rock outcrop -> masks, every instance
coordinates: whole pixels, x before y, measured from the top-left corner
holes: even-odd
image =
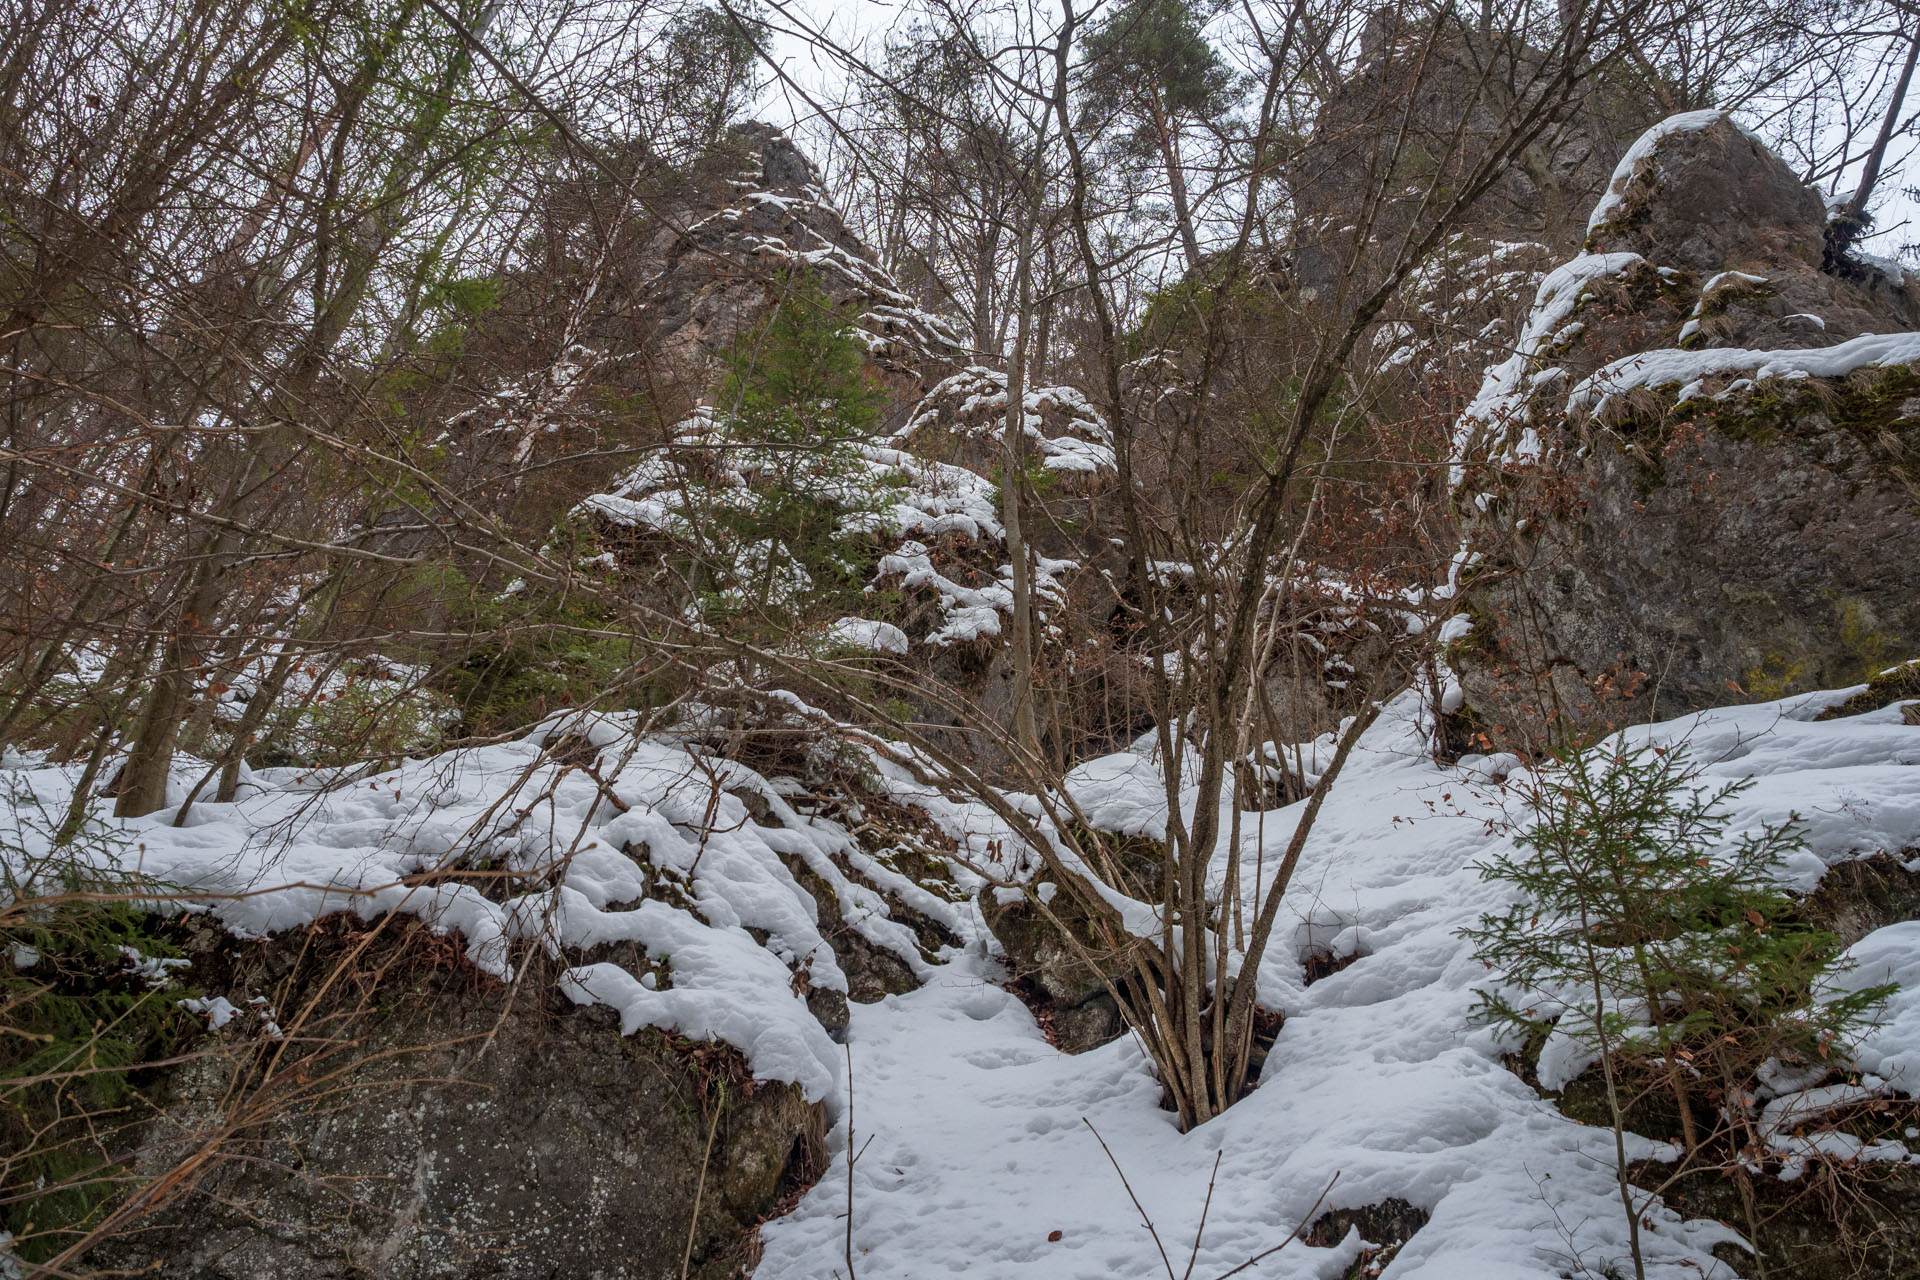
[[[165,927],[191,967],[161,971],[201,1027],[180,1051],[160,1050],[110,1155],[158,1198],[88,1265],[199,1280],[572,1276],[627,1280],[731,1276],[752,1254],[755,1225],[818,1173],[826,1108],[835,1097],[850,1001],[875,1001],[921,982],[968,930],[946,858],[958,840],[936,817],[945,801],[858,746],[825,738],[792,699],[768,708],[703,703],[666,730],[627,714],[560,713],[520,741],[457,749],[318,789],[300,769],[256,772],[244,805],[203,805],[191,827],[148,827],[141,852],[151,872],[203,910]]]
[[[1288,181],[1296,200],[1292,273],[1305,291],[1332,291],[1348,262],[1358,260],[1363,276],[1374,276],[1415,223],[1424,191],[1454,191],[1504,139],[1517,104],[1538,92],[1552,72],[1551,58],[1505,32],[1476,29],[1454,18],[1409,20],[1384,10],[1366,23],[1358,66],[1337,84],[1314,123],[1312,142],[1289,167]],[[1467,218],[1462,230],[1493,241],[1570,245],[1579,217],[1591,206],[1628,141],[1651,121],[1643,95],[1615,91],[1602,77],[1520,148]],[[1373,223],[1362,227],[1363,213],[1374,199],[1382,200]]]
[[[287,1025],[269,1029],[249,1011],[209,1037],[162,1085],[162,1110],[134,1171],[157,1176],[202,1162],[191,1189],[89,1260],[92,1267],[195,1280],[363,1280],[553,1276],[638,1280],[731,1276],[752,1259],[755,1230],[787,1191],[810,1184],[824,1162],[824,1110],[792,1085],[754,1081],[731,1050],[646,1028],[625,1036],[612,1009],[573,1005],[536,976],[513,991],[459,961],[458,945],[405,921],[375,929],[338,917],[261,943],[236,943],[209,925],[199,932],[194,980],[223,989],[264,991]]]
[[[794,270],[810,272],[833,302],[857,314],[856,325],[897,412],[966,360],[967,347],[948,321],[923,310],[896,284],[849,228],[827,195],[812,164],[785,134],[769,125],[736,126],[723,148],[702,167],[715,199],[709,207],[693,207],[659,250],[660,267],[637,294],[643,348],[667,375],[696,386],[704,385],[738,338],[761,324],[774,305],[779,275]]]
[[[1719,111],[1676,117],[1649,131],[1624,157],[1591,219],[1588,252],[1548,274],[1516,354],[1492,370],[1460,427],[1455,480],[1477,566],[1465,602],[1472,624],[1452,650],[1474,731],[1538,742],[1697,708],[1862,680],[1920,646],[1920,334],[1920,289],[1891,264],[1823,262],[1825,207],[1780,160]]]

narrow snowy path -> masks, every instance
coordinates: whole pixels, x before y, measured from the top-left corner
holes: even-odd
[[[1284,1036],[1277,1050],[1297,1060],[1228,1116],[1189,1135],[1178,1134],[1141,1054],[1126,1040],[1074,1058],[1049,1047],[1024,1005],[999,987],[999,964],[969,952],[919,991],[856,1010],[852,1026],[854,1179],[852,1242],[855,1274],[868,1280],[939,1276],[1085,1278],[1164,1276],[1167,1269],[1099,1141],[1104,1139],[1160,1234],[1176,1276],[1184,1275],[1217,1155],[1221,1162],[1193,1276],[1209,1280],[1289,1238],[1337,1170],[1342,1175],[1327,1205],[1358,1206],[1396,1195],[1429,1207],[1452,1192],[1454,1221],[1416,1243],[1427,1267],[1395,1266],[1396,1275],[1556,1276],[1573,1257],[1548,1207],[1575,1198],[1582,1216],[1607,1205],[1608,1171],[1579,1148],[1600,1152],[1602,1135],[1565,1122],[1497,1063],[1464,1048],[1424,1062],[1396,1061],[1390,1033],[1416,1020],[1388,1008],[1381,1054],[1372,1061],[1316,1052],[1307,1031]],[[768,1225],[758,1280],[817,1280],[846,1275],[847,1131],[844,1119],[833,1135],[834,1168],[792,1216]],[[1294,1243],[1243,1275],[1329,1279],[1343,1275],[1362,1246],[1352,1237],[1331,1250]],[[1612,1233],[1603,1229],[1580,1243],[1582,1253]]]
[[[1439,1280],[1597,1276],[1627,1255],[1608,1132],[1569,1121],[1501,1063],[1500,1045],[1467,1016],[1485,973],[1456,931],[1499,900],[1474,869],[1502,837],[1488,828],[1498,795],[1474,789],[1465,770],[1435,768],[1402,731],[1383,723],[1341,781],[1296,881],[1298,903],[1262,973],[1262,997],[1288,1015],[1261,1088],[1222,1118],[1189,1134],[1177,1133],[1141,1053],[1127,1040],[1072,1058],[1052,1050],[976,942],[920,990],[855,1010],[849,1034],[854,1085],[853,1265],[860,1280],[953,1276],[1062,1279],[1165,1276],[1169,1272],[1088,1123],[1099,1130],[1159,1230],[1176,1277],[1183,1277],[1217,1154],[1221,1161],[1193,1279],[1210,1280],[1287,1238],[1337,1171],[1326,1207],[1356,1208],[1398,1197],[1432,1214],[1384,1275]],[[1652,730],[1667,740],[1686,735],[1719,776],[1752,771],[1765,780],[1736,807],[1736,827],[1782,818],[1789,805],[1812,821],[1815,863],[1916,842],[1920,813],[1910,765],[1920,761],[1920,735],[1886,712],[1822,725],[1793,703],[1720,712]],[[758,1280],[847,1278],[847,1130],[844,1114],[830,1141],[836,1164],[790,1217],[768,1224]],[[1713,1221],[1683,1222],[1658,1204],[1642,1215],[1649,1276],[1672,1280],[1732,1276],[1707,1250],[1735,1233]],[[1241,1275],[1328,1280],[1343,1275],[1361,1246],[1354,1237],[1329,1250],[1295,1243]],[[1360,959],[1310,987],[1302,985],[1299,948],[1343,935]],[[1667,1149],[1637,1141],[1636,1158]]]
[[[1171,1117],[1157,1108],[1159,1089],[1131,1044],[1117,1044],[1076,1059],[1050,1048],[1023,1005],[999,986],[1001,968],[975,951],[955,959],[927,988],[855,1010],[849,1041],[853,1059],[852,1119],[858,1159],[853,1196],[855,1266],[860,1276],[1040,1275],[1101,1277],[1159,1272],[1153,1242],[1144,1229],[1114,1212],[1125,1193],[1083,1116],[1120,1152],[1153,1153],[1127,1174],[1158,1219],[1188,1223],[1187,1202],[1204,1196],[1205,1168],[1196,1186],[1182,1186],[1184,1169],[1164,1166],[1174,1134]],[[760,1280],[845,1274],[846,1126],[835,1131],[837,1167],[792,1217],[768,1226]]]

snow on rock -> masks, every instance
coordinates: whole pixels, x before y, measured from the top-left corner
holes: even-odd
[[[1458,663],[1465,704],[1483,725],[1506,726],[1519,738],[1540,731],[1537,706],[1572,708],[1574,732],[1647,718],[1660,706],[1715,706],[1742,697],[1755,672],[1786,654],[1806,687],[1841,682],[1855,672],[1836,611],[1858,610],[1888,635],[1914,635],[1915,598],[1906,584],[1917,537],[1903,471],[1899,387],[1920,354],[1920,282],[1899,287],[1824,257],[1826,213],[1796,172],[1721,112],[1676,118],[1639,142],[1581,255],[1551,274],[1513,355],[1489,371],[1474,404],[1456,423],[1450,479],[1468,547],[1504,562],[1554,563],[1551,576],[1468,576],[1462,600],[1485,624]],[[1552,694],[1538,700],[1522,671],[1544,652]],[[1726,608],[1726,584],[1770,601],[1765,609]]]
[[[1009,391],[1005,372],[975,365],[966,368],[937,384],[917,405],[905,425],[894,435],[901,448],[917,448],[933,434],[943,433],[963,448],[960,460],[983,470],[997,464],[1004,445]],[[1042,467],[1052,472],[1090,477],[1113,472],[1115,463],[1111,430],[1079,390],[1065,385],[1026,390],[1022,403],[1022,429]]]
[[[670,734],[641,734],[634,714],[559,713],[522,741],[453,751],[376,774],[325,781],[295,770],[263,771],[241,801],[194,804],[192,825],[173,827],[174,808],[129,821],[98,817],[111,838],[95,845],[99,859],[188,893],[238,937],[266,936],[345,910],[366,918],[402,911],[461,938],[474,965],[500,978],[513,976],[516,948],[539,947],[552,954],[621,941],[637,942],[671,973],[666,990],[606,963],[575,967],[562,984],[569,997],[616,1007],[627,1033],[648,1024],[734,1044],[761,1078],[797,1083],[810,1101],[830,1097],[838,1086],[842,1057],[798,993],[794,972],[807,968],[812,986],[844,992],[847,981],[819,927],[817,904],[787,867],[793,857],[832,889],[848,927],[922,976],[932,971],[911,930],[893,918],[876,882],[910,892],[912,908],[952,926],[963,924],[944,901],[886,868],[836,821],[801,814],[760,774]],[[8,774],[16,799],[0,808],[0,856],[42,856],[47,835],[34,812],[63,812],[77,768],[28,761]],[[515,872],[514,892],[498,900],[456,874],[474,864]],[[593,750],[586,765],[561,763],[542,748],[581,739]],[[227,1010],[218,996],[195,1008],[218,1024]],[[740,796],[757,796],[758,820]]]
[[[1713,275],[1703,286],[1691,314],[1678,333],[1678,342],[1683,346],[1700,330],[1702,321],[1715,303],[1717,294],[1723,289],[1735,290],[1767,285],[1767,276],[1734,270],[1726,270]],[[1824,322],[1818,325],[1824,331]],[[1817,322],[1819,317],[1810,317]]]
[[[1027,1009],[1000,986],[1005,975],[976,916],[880,867],[837,822],[796,811],[797,779],[771,779],[702,749],[694,732],[641,734],[630,716],[561,713],[523,741],[466,749],[318,789],[301,774],[268,772],[242,802],[198,805],[202,821],[174,829],[169,811],[117,824],[129,863],[208,898],[203,906],[239,933],[272,933],[335,911],[406,911],[462,936],[476,965],[506,975],[518,945],[558,950],[635,940],[670,980],[604,963],[576,963],[561,981],[568,997],[617,1009],[627,1031],[649,1024],[738,1044],[759,1076],[793,1082],[834,1111],[833,1167],[790,1216],[766,1224],[760,1280],[821,1280],[844,1268],[849,1148],[863,1152],[853,1173],[851,1233],[862,1275],[1146,1278],[1163,1273],[1157,1253],[1099,1145],[1103,1138],[1164,1236],[1188,1248],[1212,1187],[1195,1274],[1216,1275],[1277,1244],[1317,1213],[1402,1198],[1430,1215],[1386,1273],[1430,1280],[1541,1277],[1626,1256],[1608,1131],[1573,1123],[1502,1062],[1512,1045],[1470,1016],[1487,975],[1457,931],[1511,892],[1479,875],[1518,809],[1490,770],[1432,763],[1421,697],[1407,695],[1363,737],[1307,844],[1258,982],[1262,1002],[1286,1014],[1257,1091],[1221,1118],[1181,1135],[1139,1048],[1127,1038],[1072,1058],[1051,1049]],[[1843,859],[1920,846],[1920,737],[1894,707],[1825,722],[1814,718],[1854,689],[1711,711],[1624,732],[1627,743],[1683,744],[1705,768],[1704,787],[1747,776],[1757,784],[1730,804],[1728,838],[1795,815],[1806,822],[1812,848],[1786,875],[1802,891]],[[828,880],[850,925],[903,957],[926,986],[853,1011],[847,1037],[854,1075],[794,991],[793,969],[810,961],[815,984],[845,985],[787,858]],[[1900,983],[1885,1023],[1854,1052],[1868,1089],[1910,1088],[1920,1061],[1920,926],[1909,921],[1861,939],[1841,984]],[[1015,877],[1035,870],[1006,823],[983,804],[947,795],[893,751],[874,752],[874,786],[929,816],[968,865]],[[1094,825],[1151,836],[1165,827],[1166,790],[1151,752],[1136,750],[1081,764],[1066,787]],[[1709,1251],[1735,1234],[1652,1203],[1643,1209],[1649,1275],[1661,1280],[1732,1276]],[[19,756],[6,777],[23,796],[2,846],[32,843],[31,803],[60,812],[69,771]],[[1341,1275],[1360,1250],[1352,1236],[1328,1250],[1295,1241],[1256,1271],[1279,1280]],[[931,966],[881,900],[882,891],[948,925],[966,946]],[[1776,1119],[1830,1109],[1852,1098],[1815,1079],[1779,1079],[1769,1101]],[[1302,809],[1243,815],[1245,851],[1274,866]],[[498,901],[443,876],[474,858],[519,874],[521,892]],[[1302,957],[1316,945],[1358,958],[1308,986]],[[1632,1158],[1669,1158],[1670,1146],[1634,1137]],[[217,1022],[237,1004],[215,995],[194,1010]],[[1039,817],[1033,797],[1005,795],[1006,804]],[[1897,1151],[1857,1148],[1845,1158],[1898,1158]],[[787,698],[797,722],[819,714]]]
[[[1001,562],[1003,536],[996,487],[975,469],[925,457],[889,444],[849,440],[829,459],[814,462],[805,482],[810,493],[842,507],[832,540],[900,539],[874,559],[870,591],[886,585],[933,594],[941,619],[919,643],[939,647],[989,640],[1003,633],[1002,615],[1012,610],[1011,567]],[[725,546],[722,519],[729,511],[750,511],[761,501],[762,476],[780,476],[791,486],[791,454],[739,436],[727,416],[703,407],[677,426],[670,445],[626,471],[604,492],[588,496],[576,506],[574,515],[613,531],[625,530],[679,544],[710,560],[724,562],[730,553],[750,570],[737,576],[761,584],[768,558],[798,570],[796,560],[781,547]],[[842,618],[823,638],[897,654],[906,652],[914,641],[892,623]],[[1080,567],[1077,561],[1036,557],[1032,581],[1038,620],[1051,636],[1050,612],[1065,606],[1065,578]],[[1110,446],[1089,437],[1061,437],[1059,457],[1111,457]],[[797,600],[807,589],[799,574],[784,577],[786,595]],[[952,552],[968,549],[967,582],[960,581]],[[1076,404],[1057,388],[1060,399],[1048,403]],[[1096,418],[1074,418],[1075,423],[1099,425]],[[1091,451],[1073,454],[1064,441]],[[581,563],[597,566],[605,555]]]
[[[1920,358],[1920,334],[1860,332],[1893,326],[1875,323],[1856,292],[1795,256],[1804,238],[1819,243],[1818,201],[1754,136],[1723,110],[1704,110],[1673,116],[1645,132],[1625,154],[1589,220],[1588,251],[1562,264],[1542,279],[1529,320],[1508,358],[1489,369],[1479,391],[1455,428],[1452,482],[1458,487],[1470,462],[1519,463],[1539,461],[1561,410],[1578,413],[1603,409],[1610,396],[1637,388],[1674,386],[1681,401],[1701,396],[1703,379],[1735,373],[1746,375],[1719,393],[1733,394],[1767,378],[1838,377],[1860,367],[1896,365]],[[1593,282],[1639,269],[1657,271],[1665,291],[1691,290],[1693,274],[1705,278],[1676,329],[1665,329],[1674,346],[1622,354],[1617,333],[1593,346],[1577,313]],[[1747,335],[1752,349],[1683,350],[1701,339],[1710,315],[1725,327],[1727,309],[1749,294],[1767,300],[1714,340]],[[1842,316],[1857,338],[1822,350],[1797,349],[1827,342],[1828,321],[1820,313],[1787,305],[1790,299]],[[1647,202],[1656,227],[1618,221],[1630,198]],[[1751,190],[1757,208],[1725,209],[1728,185]],[[1658,302],[1645,304],[1650,335],[1665,325]],[[1757,253],[1767,274],[1730,266]],[[1648,170],[1660,155],[1669,156],[1674,172]]]
[[[721,183],[721,198],[674,237],[655,276],[639,290],[639,310],[653,325],[647,341],[651,356],[669,367],[702,370],[712,353],[722,352],[766,314],[770,294],[764,284],[785,270],[800,268],[812,273],[835,301],[853,312],[856,331],[878,368],[917,382],[923,370],[945,369],[958,363],[967,345],[949,320],[922,309],[849,229],[842,214],[827,195],[815,167],[781,131],[765,124],[735,125],[713,159],[736,166]]]
[[[1814,377],[1840,377],[1860,368],[1895,366],[1920,361],[1920,333],[1867,334],[1831,347],[1769,351],[1726,349],[1694,351],[1671,348],[1638,353],[1611,362],[1575,386],[1568,398],[1569,411],[1601,413],[1611,397],[1636,388],[1682,387],[1682,398],[1693,398],[1684,391],[1710,377],[1737,374],[1739,379],[1722,390],[1717,398],[1737,393],[1769,379],[1791,380]]]
[[[1065,787],[1087,820],[1095,829],[1123,836],[1138,836],[1158,841],[1166,839],[1168,804],[1158,763],[1146,754],[1128,751],[1112,754],[1078,765],[1066,775]]]
[[[970,642],[1001,635],[1001,612],[1013,609],[1012,588],[995,583],[979,587],[966,586],[941,573],[934,565],[927,545],[911,540],[881,559],[877,574],[882,580],[897,576],[900,585],[907,590],[930,589],[937,595],[945,620],[924,639],[927,644],[941,646]]]
[[[886,445],[852,440],[828,456],[801,463],[805,473],[796,480],[791,454],[739,436],[727,416],[703,407],[677,426],[669,446],[623,473],[606,491],[583,498],[573,514],[591,523],[678,543],[722,569],[732,556],[739,580],[762,585],[769,558],[787,570],[773,578],[783,600],[800,600],[809,585],[795,557],[785,548],[767,544],[729,545],[723,519],[729,512],[749,512],[764,500],[761,478],[773,475],[841,508],[831,539],[850,546],[863,539],[901,539],[875,561],[874,584],[899,576],[909,588],[927,587],[939,593],[946,622],[923,642],[939,646],[1000,634],[1000,613],[1012,609],[1011,587],[993,582],[977,588],[962,585],[935,569],[928,545],[939,542],[972,546],[994,559],[1004,537],[994,485],[974,471]],[[842,618],[824,638],[902,654],[911,643],[903,631],[889,623]],[[1035,592],[1043,607],[1064,600],[1059,576],[1078,566],[1072,561],[1041,559],[1036,565]],[[595,566],[608,558],[604,555],[582,563]]]
[[[828,629],[823,638],[828,643],[892,654],[905,654],[909,646],[908,638],[900,629],[886,622],[855,617],[842,617]]]
[[[1484,240],[1461,233],[1451,238],[1411,275],[1401,297],[1399,318],[1384,321],[1373,335],[1372,346],[1382,368],[1404,368],[1419,376],[1452,378],[1485,370],[1514,352],[1514,327],[1525,318],[1514,314],[1515,304],[1533,296],[1546,271],[1558,258],[1546,245],[1531,241]]]
[[[1702,132],[1724,120],[1749,133],[1724,110],[1708,109],[1678,114],[1667,118],[1644,132],[1625,153],[1616,167],[1605,192],[1590,214],[1586,230],[1591,234],[1618,216],[1624,209],[1626,193],[1640,167],[1651,158],[1664,140],[1677,134]]]
[[[1457,486],[1464,475],[1464,459],[1477,450],[1492,456],[1508,443],[1516,426],[1524,431],[1507,449],[1514,459],[1534,458],[1539,453],[1538,435],[1526,425],[1530,420],[1529,398],[1548,383],[1545,374],[1564,371],[1539,369],[1539,362],[1554,345],[1570,336],[1567,324],[1594,281],[1620,275],[1643,260],[1637,253],[1582,254],[1549,272],[1537,287],[1532,311],[1512,355],[1488,370],[1479,391],[1459,420],[1454,436],[1455,458],[1450,482]]]

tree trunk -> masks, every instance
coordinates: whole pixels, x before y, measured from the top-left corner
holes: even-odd
[[[1186,263],[1190,270],[1200,265],[1201,253],[1193,221],[1184,174],[1170,124],[1155,93],[1149,91],[1148,97],[1152,122],[1159,145],[1166,173],[1178,231]]]
[[[1007,400],[1003,446],[1002,518],[1011,573],[1013,601],[1010,648],[1014,667],[1012,718],[1015,738],[1020,750],[1037,760],[1040,750],[1035,715],[1032,599],[1028,551],[1023,530],[1023,494],[1027,462],[1025,443],[1026,366],[1030,332],[1032,232],[1030,222],[1022,229],[1016,262],[1014,344],[1007,372]]]
[[[1879,134],[1868,154],[1860,183],[1845,207],[1830,220],[1827,235],[1829,260],[1844,255],[1870,224],[1867,207],[1878,181],[1883,163],[1920,53],[1920,32],[1909,40],[1907,56],[1900,75],[1891,95]]]

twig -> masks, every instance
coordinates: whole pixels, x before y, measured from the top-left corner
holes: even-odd
[[[1337,1170],[1291,1233],[1281,1243],[1253,1256],[1230,1270],[1220,1274],[1215,1280],[1225,1280],[1251,1268],[1266,1258],[1284,1249],[1300,1236],[1323,1203],[1340,1176]]]
[[[1187,1266],[1182,1275],[1182,1280],[1189,1280],[1193,1272],[1207,1219],[1217,1179],[1217,1174],[1224,1152],[1223,1148],[1216,1152],[1216,1158],[1209,1178],[1209,1182],[1201,1216],[1195,1234]]]
[[[691,1255],[696,1237],[698,1221],[709,1164],[718,1124],[725,1105],[725,1082],[724,1077],[719,1083],[718,1099],[710,1125],[700,1170],[680,1275],[682,1280],[687,1280],[690,1268]]]
[[[1123,1170],[1108,1145],[1088,1119],[1083,1115],[1082,1121],[1094,1135],[1114,1168],[1155,1244],[1170,1280],[1175,1280],[1174,1270],[1155,1226],[1131,1186]]]
[[[872,1140],[872,1135],[855,1151],[853,1144],[855,1135],[854,1122],[854,1077],[850,1045],[844,1046],[847,1063],[848,1180],[846,1222],[843,1248],[848,1280],[856,1280],[853,1245],[854,1201],[854,1173],[858,1160]]]

